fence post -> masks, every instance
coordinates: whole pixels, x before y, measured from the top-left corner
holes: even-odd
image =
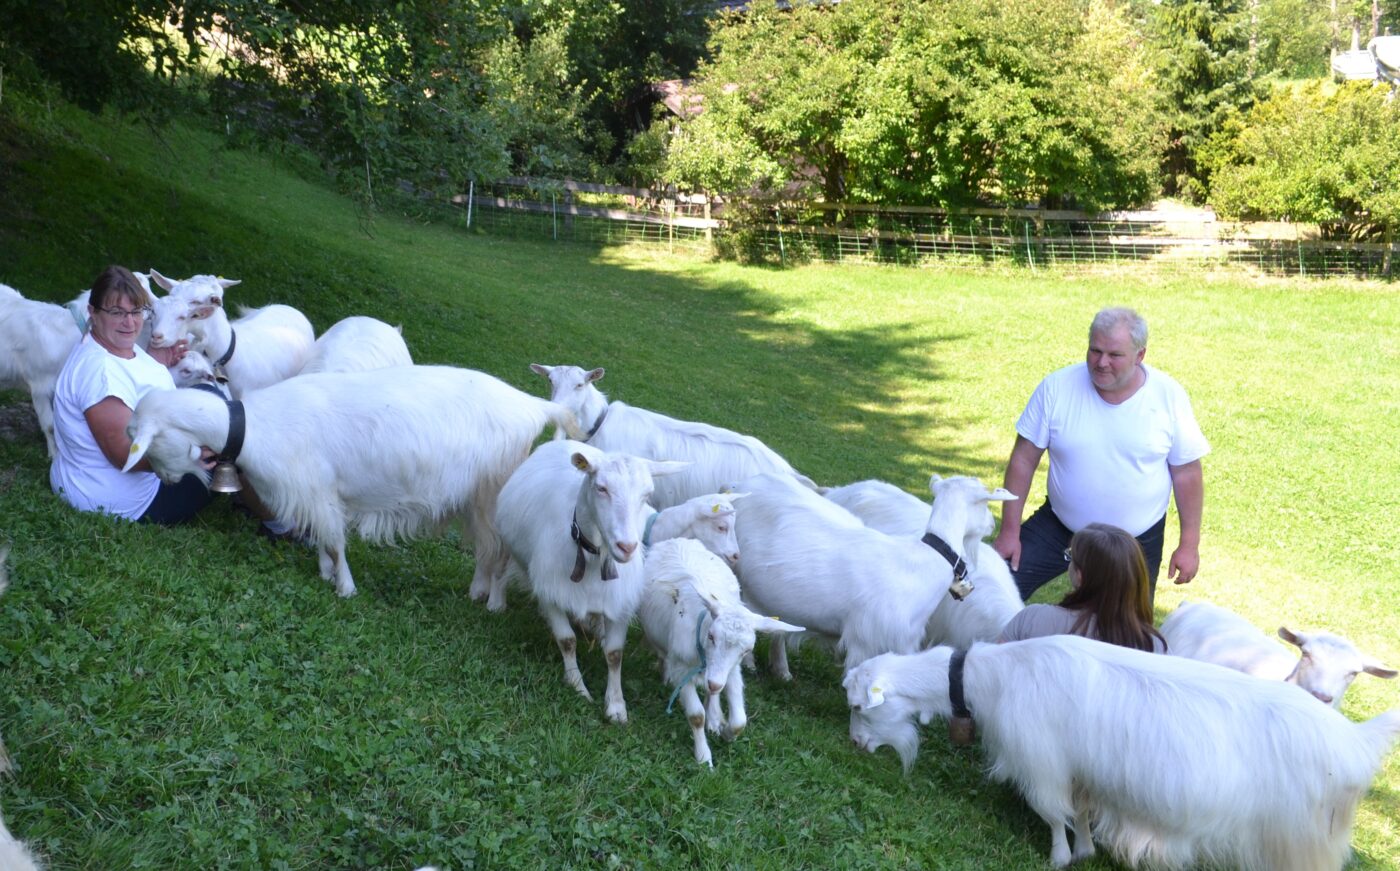
[[[1387,278],[1391,278],[1392,272],[1393,254],[1396,246],[1394,240],[1393,228],[1388,227],[1385,234],[1386,248],[1383,255],[1383,275]]]
[[[1295,225],[1295,238],[1299,260],[1300,276],[1306,279],[1306,269],[1303,250],[1301,235],[1298,225]]]
[[[706,222],[705,231],[705,237],[707,244],[713,245],[713,229],[710,223],[712,215],[710,195],[706,192],[703,211],[703,216]]]
[[[781,213],[780,208],[775,208],[775,219],[777,227],[779,245],[780,249],[780,265],[785,266],[785,251],[782,227],[781,218]]]
[[[1029,233],[1030,221],[1027,219],[1023,219],[1023,226],[1025,237],[1025,242],[1029,264],[1032,268],[1036,267]]]
[[[553,240],[558,241],[558,224],[557,201],[557,194],[552,190],[551,192]]]
[[[467,228],[471,229],[474,188],[474,180],[470,180],[467,204],[466,221]]]

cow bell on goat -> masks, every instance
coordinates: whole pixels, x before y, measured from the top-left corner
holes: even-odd
[[[949,720],[949,737],[950,743],[956,746],[970,746],[974,742],[976,731],[974,721],[969,717],[955,716]]]
[[[236,493],[242,489],[237,470],[233,462],[219,459],[212,472],[209,489],[213,492],[220,493]]]
[[[955,577],[954,581],[950,584],[949,591],[950,595],[956,600],[960,601],[970,594],[974,588],[972,582],[965,575],[961,577]]]

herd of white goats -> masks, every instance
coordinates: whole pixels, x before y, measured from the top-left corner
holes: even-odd
[[[1335,634],[1278,632],[1302,651],[1297,660],[1243,619],[1211,604],[1187,603],[1165,621],[1168,657],[1062,636],[1000,645],[988,643],[1023,605],[1005,565],[983,540],[995,528],[988,502],[1011,497],[967,477],[931,480],[932,506],[880,481],[820,489],[757,439],[701,423],[686,422],[609,400],[595,387],[603,369],[531,365],[550,381],[550,400],[528,395],[485,373],[447,366],[414,366],[398,329],[367,317],[346,318],[316,338],[307,317],[289,306],[271,305],[230,320],[222,300],[232,282],[203,275],[176,282],[152,272],[149,280],[166,290],[149,322],[149,343],[160,347],[184,336],[194,349],[176,374],[182,387],[214,379],[210,361],[225,358],[226,390],[246,407],[246,438],[237,463],[265,504],[317,546],[321,573],[342,597],[356,593],[345,550],[347,527],[370,541],[387,541],[456,518],[476,557],[470,595],[500,611],[511,582],[531,591],[557,642],[568,684],[591,699],[577,664],[576,625],[600,637],[607,662],[606,717],[626,722],[620,670],[628,625],[637,619],[689,717],[696,761],[711,764],[706,731],[734,738],[747,726],[740,662],[753,649],[756,632],[775,633],[769,657],[774,675],[788,680],[787,645],[808,634],[829,640],[843,657],[852,739],[865,750],[892,745],[908,770],[918,753],[920,724],[951,716],[950,659],[955,649],[968,650],[957,677],[995,778],[1012,783],[1051,828],[1051,861],[1058,867],[1093,853],[1096,839],[1129,865],[1181,869],[1199,863],[1249,869],[1341,869],[1356,807],[1400,730],[1400,709],[1357,724],[1338,713],[1343,692],[1356,674],[1396,675]],[[0,284],[0,386],[27,387],[52,451],[52,384],[87,315],[85,293],[66,307],[31,301]],[[200,446],[223,447],[229,435],[230,406],[207,388],[148,393],[131,417],[132,465],[144,456],[166,481],[199,472]],[[972,592],[954,597],[954,563],[962,563]],[[23,850],[0,825],[0,866],[7,849]],[[551,424],[557,440],[530,448]],[[952,550],[951,561],[933,548],[933,536]]]

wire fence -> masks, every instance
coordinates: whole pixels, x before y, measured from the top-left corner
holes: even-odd
[[[747,261],[792,264],[811,262],[924,265],[1007,265],[1067,269],[1144,264],[1156,269],[1191,271],[1225,267],[1283,276],[1393,278],[1400,272],[1400,242],[1349,239],[1344,225],[1219,222],[1208,211],[1087,213],[1036,209],[947,209],[818,203],[767,203],[589,183],[532,179],[511,179],[477,188],[453,200],[465,212],[468,225],[489,233],[570,242],[664,246],[670,252],[731,257]]]

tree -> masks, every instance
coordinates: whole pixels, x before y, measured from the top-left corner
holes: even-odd
[[[1162,160],[1165,191],[1197,199],[1202,198],[1210,183],[1197,161],[1197,152],[1212,135],[1241,112],[1248,109],[1261,94],[1256,50],[1251,44],[1251,24],[1244,0],[1164,0],[1150,8],[1149,29],[1158,50],[1157,72],[1169,120],[1168,143]]]
[[[948,205],[1043,200],[1092,207],[1140,202],[1153,192],[1160,127],[1139,39],[1112,5],[1094,0],[1051,0],[1034,6],[981,0],[953,3],[924,0],[895,4],[874,0],[848,0],[838,5],[799,2],[784,10],[771,3],[751,5],[746,16],[728,18],[712,37],[711,58],[698,72],[704,112],[683,124],[671,147],[668,176],[679,184],[725,190],[797,188],[832,201],[930,202]]]
[[[1222,215],[1242,219],[1294,220],[1323,223],[1326,234],[1340,238],[1375,238],[1400,231],[1400,119],[1400,102],[1390,97],[1388,87],[1373,83],[1350,82],[1334,90],[1322,82],[1280,91],[1254,107],[1244,118],[1218,134],[1205,154],[1213,164],[1211,202]]]

